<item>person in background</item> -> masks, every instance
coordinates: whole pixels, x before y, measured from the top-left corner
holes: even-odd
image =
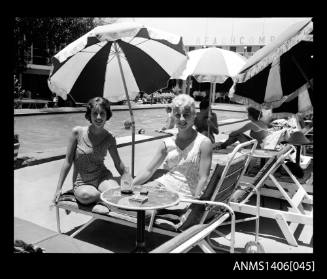
[[[199,106],[201,111],[197,113],[196,116],[194,123],[196,130],[206,136],[210,139],[212,143],[215,143],[215,139],[214,134],[218,134],[219,132],[218,126],[217,115],[211,111],[211,108],[209,108],[209,100],[210,99],[206,98],[201,101]],[[209,115],[209,109],[210,111],[210,118]]]
[[[153,158],[147,166],[137,174],[133,181],[133,185],[141,185],[145,183],[146,187],[163,188],[175,192],[184,197],[193,197],[198,198],[206,185],[210,169],[212,157],[212,145],[210,141],[207,137],[196,131],[193,127],[196,114],[195,102],[193,98],[186,94],[180,94],[173,99],[172,104],[172,108],[178,130],[177,134],[163,140]],[[147,181],[153,176],[155,172],[162,164],[166,173],[150,182]],[[180,203],[177,207],[181,209],[186,208],[188,204]]]
[[[262,143],[264,138],[269,134],[268,129],[268,124],[260,119],[261,112],[253,107],[248,107],[247,109],[249,122],[240,128],[230,133],[228,139],[224,142],[215,144],[215,149],[224,149],[228,146],[238,141],[242,143],[248,141],[255,138],[258,142],[258,147]],[[249,136],[243,133],[250,131]]]
[[[172,107],[168,105],[166,108],[167,116],[166,123],[164,127],[163,126],[162,130],[171,129],[175,127],[175,118],[172,112]]]
[[[132,126],[132,122],[129,120],[125,120],[124,123],[124,128],[126,129],[130,129]]]
[[[88,102],[85,117],[91,124],[85,127],[77,126],[73,128],[69,141],[64,162],[62,166],[53,203],[57,202],[60,196],[62,187],[68,173],[72,165],[74,165],[73,172],[73,189],[75,197],[81,204],[86,205],[100,203],[100,194],[110,188],[120,188],[119,184],[113,178],[111,171],[104,165],[104,160],[108,150],[114,163],[116,169],[121,176],[126,172],[125,166],[121,159],[117,150],[116,138],[104,128],[105,123],[111,118],[112,114],[108,100],[102,97],[95,97]],[[109,212],[109,209],[100,204],[97,209],[107,211],[102,213]]]

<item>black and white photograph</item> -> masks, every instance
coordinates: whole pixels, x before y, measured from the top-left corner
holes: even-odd
[[[145,253],[150,254],[186,253],[245,254],[313,254],[313,87],[315,51],[314,33],[315,17],[286,17],[100,17],[18,16],[13,18],[13,72],[10,81],[13,85],[13,120],[14,148],[13,193],[14,253],[71,254]],[[233,262],[231,270],[315,271],[315,262],[304,257],[302,261],[258,262]]]

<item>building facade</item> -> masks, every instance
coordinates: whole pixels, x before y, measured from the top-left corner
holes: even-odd
[[[188,52],[197,49],[207,47],[217,47],[236,52],[248,58],[261,48],[271,42],[290,25],[298,21],[308,19],[306,18],[122,18],[117,21],[126,21],[130,20],[173,33],[182,35],[184,44]],[[51,57],[48,53],[56,53],[66,46],[61,45],[60,49],[50,50],[43,47],[34,42],[25,54],[25,58],[27,62],[27,69],[19,78],[24,88],[31,92],[31,98],[52,99],[52,94],[48,88],[47,81],[51,68]]]

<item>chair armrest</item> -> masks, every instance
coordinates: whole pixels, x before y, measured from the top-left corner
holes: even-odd
[[[227,209],[230,213],[230,214],[234,216],[235,215],[233,209],[225,203],[212,201],[197,200],[181,198],[180,200],[181,202],[185,202],[197,204],[208,205],[219,206]]]
[[[205,238],[229,217],[229,213],[226,213],[218,219],[213,222],[209,224],[203,224],[195,225],[189,228],[153,250],[149,253],[179,253],[186,252],[192,248]]]

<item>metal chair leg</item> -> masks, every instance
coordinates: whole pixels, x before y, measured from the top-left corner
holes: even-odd
[[[59,209],[60,208],[56,207],[56,215],[57,229],[58,232],[61,233],[60,224],[60,218]]]

